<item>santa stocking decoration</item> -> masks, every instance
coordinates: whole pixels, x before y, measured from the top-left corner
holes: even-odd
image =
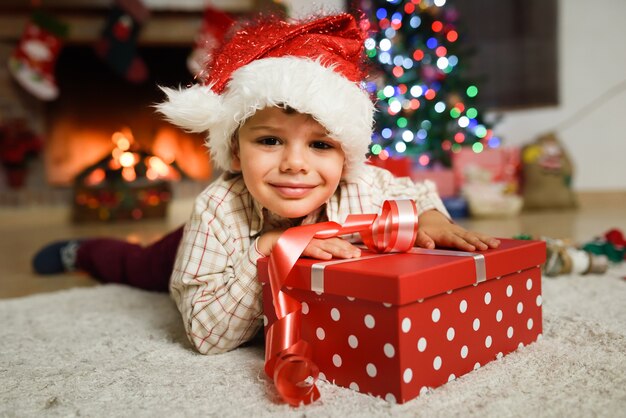
[[[101,39],[95,45],[96,52],[117,74],[134,83],[144,82],[148,76],[148,70],[143,60],[137,55],[136,46],[137,40],[141,27],[149,17],[149,12],[140,0],[116,0],[103,30]]]
[[[207,74],[202,75],[202,69],[206,67],[210,62],[214,51],[221,45],[228,30],[234,23],[233,17],[223,12],[213,8],[207,7],[204,12],[202,24],[200,29],[196,37],[194,49],[187,59],[187,66],[189,71],[195,76],[201,78]]]
[[[39,99],[47,101],[57,99],[59,92],[54,73],[56,62],[62,46],[62,38],[66,36],[69,27],[38,10],[33,13],[31,21],[27,23],[23,34],[16,48],[9,59],[9,70],[18,83],[30,93]]]

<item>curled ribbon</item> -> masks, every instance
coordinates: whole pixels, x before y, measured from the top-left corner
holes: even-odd
[[[312,351],[309,343],[301,339],[301,303],[280,290],[296,262],[313,238],[323,239],[351,234],[359,233],[364,243],[370,250],[381,253],[386,252],[405,252],[412,248],[416,239],[418,230],[418,215],[415,202],[411,200],[394,200],[384,202],[380,215],[370,214],[349,215],[343,225],[333,222],[326,222],[292,228],[282,234],[270,255],[268,272],[274,307],[277,319],[266,331],[265,372],[273,380],[279,394],[288,403],[293,406],[311,403],[320,397],[319,391],[315,383],[319,374],[319,370],[312,360]]]

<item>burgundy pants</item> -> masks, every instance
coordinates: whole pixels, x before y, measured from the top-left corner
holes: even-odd
[[[103,283],[120,283],[150,291],[167,292],[178,246],[182,238],[183,227],[181,227],[148,246],[143,246],[116,239],[104,238],[90,239],[82,242],[77,253],[77,267]]]

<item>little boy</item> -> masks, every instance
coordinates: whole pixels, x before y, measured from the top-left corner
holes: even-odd
[[[181,313],[188,337],[198,351],[205,354],[228,351],[251,339],[258,330],[262,313],[261,287],[257,280],[257,259],[269,255],[280,234],[288,227],[330,220],[341,223],[349,213],[378,213],[383,203],[387,199],[410,198],[416,202],[420,215],[420,226],[415,245],[428,248],[442,246],[471,251],[498,247],[499,241],[483,234],[467,231],[452,223],[432,183],[414,183],[406,178],[395,178],[387,171],[365,164],[372,129],[374,108],[369,96],[359,85],[364,77],[361,63],[365,34],[351,15],[341,14],[301,23],[266,21],[243,27],[214,55],[206,83],[179,90],[164,89],[168,99],[157,107],[171,122],[191,131],[208,133],[207,142],[215,165],[226,172],[197,197],[190,219],[182,231],[176,231],[147,249],[134,248],[139,266],[124,260],[124,244],[110,240],[90,240],[79,244],[77,265],[81,268],[102,264],[103,243],[115,248],[116,259],[109,259],[106,265],[118,265],[119,275],[130,279],[134,274],[127,271],[145,269],[158,256],[167,275],[171,272],[169,289]],[[343,238],[313,239],[303,255],[321,259],[358,257],[361,251]],[[173,267],[168,267],[176,245],[178,249]],[[94,269],[87,269],[88,273],[99,275]]]

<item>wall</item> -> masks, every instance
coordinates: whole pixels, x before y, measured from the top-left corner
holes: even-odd
[[[626,15],[626,2],[619,0],[600,0],[590,3],[583,0],[560,0],[559,5],[558,33],[559,39],[559,76],[560,104],[556,107],[504,112],[504,118],[496,128],[496,132],[502,136],[507,145],[524,144],[543,132],[557,128],[557,135],[564,144],[575,164],[574,188],[581,191],[606,190],[626,190],[626,70],[626,48],[624,44],[626,28],[622,21]],[[578,112],[590,106],[583,114]]]

